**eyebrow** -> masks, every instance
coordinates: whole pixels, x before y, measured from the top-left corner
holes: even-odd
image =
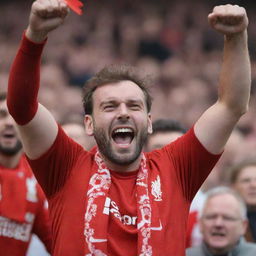
[[[128,100],[128,103],[136,103],[143,104],[143,101],[140,99],[135,100],[131,99],[133,100]]]
[[[110,100],[106,100],[100,103],[99,107],[100,105],[100,107],[105,105],[108,104],[114,104],[118,103],[118,100],[114,99],[108,99]],[[140,99],[130,99],[127,101],[125,102],[129,104],[133,103],[142,104],[143,106],[143,101]]]
[[[99,106],[101,107],[107,104],[116,104],[117,102],[117,100],[111,99],[110,100],[106,100],[102,102],[101,102]]]

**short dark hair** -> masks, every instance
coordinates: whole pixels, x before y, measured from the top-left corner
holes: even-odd
[[[185,127],[179,122],[175,120],[171,119],[158,119],[154,121],[152,125],[153,129],[153,131],[152,135],[157,133],[160,132],[180,132],[184,134],[187,131]]]
[[[94,91],[99,87],[111,83],[117,83],[121,81],[125,81],[126,80],[131,81],[138,85],[143,92],[146,100],[147,111],[150,112],[152,103],[152,98],[149,91],[149,80],[147,77],[143,77],[137,72],[135,68],[129,65],[125,64],[119,65],[111,65],[104,68],[93,76],[93,77],[86,82],[83,89],[83,105],[85,114],[92,114],[93,110],[93,103],[92,98]]]
[[[228,183],[232,184],[236,183],[237,179],[241,172],[245,167],[252,166],[256,166],[256,160],[254,159],[246,159],[234,165],[227,170],[228,174]]]

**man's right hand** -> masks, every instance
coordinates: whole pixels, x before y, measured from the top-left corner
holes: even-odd
[[[60,26],[63,22],[69,11],[68,7],[64,0],[36,0],[33,4],[31,10],[28,27],[26,31],[26,37],[32,41],[37,43],[41,42],[45,40],[49,32],[55,29]]]

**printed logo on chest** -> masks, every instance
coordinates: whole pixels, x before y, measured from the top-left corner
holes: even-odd
[[[27,178],[26,181],[27,192],[26,199],[30,202],[34,202],[32,203],[38,202],[37,192],[36,185],[37,183],[35,178],[33,177],[29,178]]]
[[[135,227],[137,220],[137,216],[121,215],[119,209],[119,208],[115,202],[108,197],[106,197],[105,203],[104,205],[103,214],[109,215],[110,213],[114,215],[113,216],[120,220],[124,225],[134,225]]]
[[[161,184],[160,176],[158,175],[156,179],[156,180],[151,182],[151,193],[154,197],[154,200],[157,201],[162,201],[162,197]]]

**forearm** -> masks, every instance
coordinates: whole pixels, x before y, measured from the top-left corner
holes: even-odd
[[[37,98],[39,88],[40,72],[40,68],[41,56],[44,44],[45,43],[37,44],[33,43],[24,36],[23,37],[21,44],[13,64],[11,68],[8,87],[8,91],[7,102],[10,113],[18,124],[21,125],[27,124],[34,116],[37,110],[38,105]]]
[[[224,49],[224,55],[223,64],[220,77],[219,96],[219,102],[223,103],[233,114],[239,117],[247,111],[248,105],[250,92],[251,78],[251,71],[250,62],[247,44],[247,33],[245,30],[244,32],[230,36],[225,36]]]

